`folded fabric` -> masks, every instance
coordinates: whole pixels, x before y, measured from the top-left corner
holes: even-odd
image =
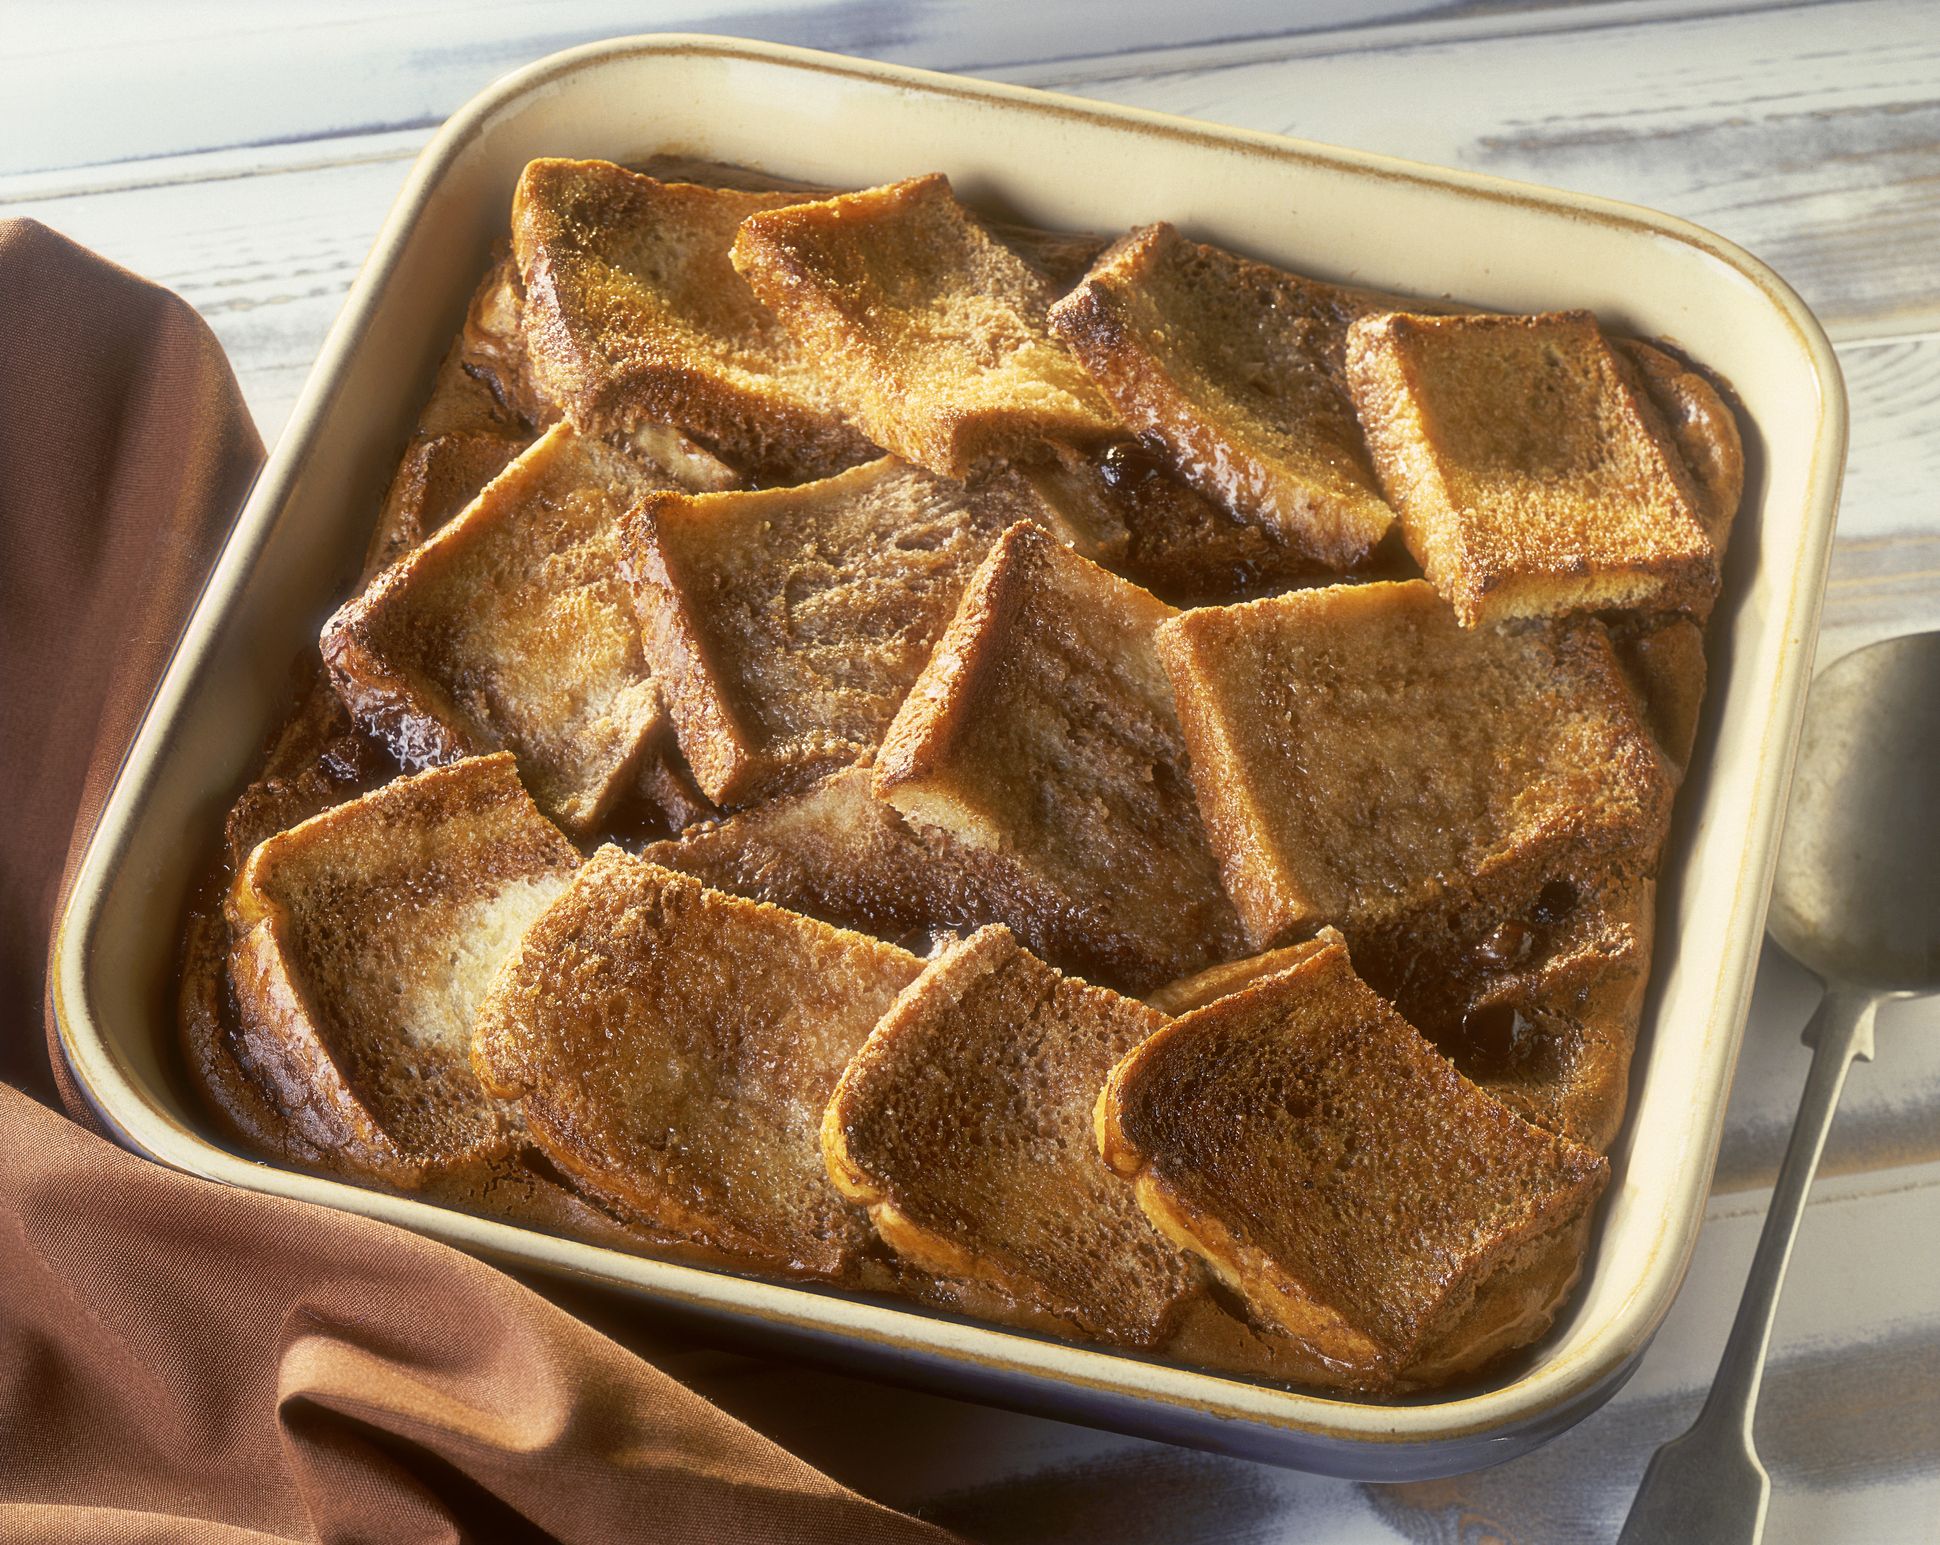
[[[940,1541],[951,1537],[841,1487],[534,1292],[464,1254],[362,1217],[216,1186],[135,1158],[76,1124],[89,1118],[63,1072],[44,989],[48,929],[119,764],[258,464],[262,450],[218,343],[188,305],[30,221],[0,221],[0,698],[0,785],[10,797],[0,832],[0,1078],[0,1291],[0,1540],[389,1540]],[[38,1103],[59,1095],[76,1121]]]

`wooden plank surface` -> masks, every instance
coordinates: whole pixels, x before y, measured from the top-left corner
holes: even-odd
[[[383,215],[431,126],[496,75],[571,42],[638,30],[721,30],[1014,79],[1123,102],[1597,192],[1698,219],[1774,263],[1829,323],[1852,396],[1852,446],[1820,659],[1940,618],[1940,30],[1925,0],[1686,5],[1630,0],[1571,6],[1393,0],[1199,7],[1135,0],[1110,9],[837,0],[778,9],[768,0],[573,0],[545,7],[361,0],[330,8],[232,5],[13,7],[0,14],[0,214],[27,213],[186,295],[218,332],[266,437],[273,439]],[[1716,1362],[1805,1068],[1797,1037],[1816,992],[1807,976],[1769,949],[1760,972],[1708,1219],[1686,1289],[1636,1379],[1611,1406],[1538,1454],[1477,1476],[1413,1487],[1362,1488],[719,1353],[668,1352],[676,1372],[866,1492],[997,1541],[1608,1541],[1651,1448],[1690,1419]],[[1898,1004],[1881,1017],[1879,1061],[1855,1071],[1781,1312],[1758,1432],[1775,1484],[1770,1540],[1934,1540],[1940,1504],[1940,1004]]]

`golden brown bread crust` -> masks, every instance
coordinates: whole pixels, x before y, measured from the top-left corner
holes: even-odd
[[[1149,1006],[1170,1017],[1177,1017],[1227,996],[1265,978],[1294,967],[1326,945],[1318,940],[1308,940],[1235,960],[1219,963],[1146,994],[1144,1000]]]
[[[1615,1133],[1647,970],[1651,880],[1627,853],[1610,863],[1565,866],[1586,888],[1561,922],[1536,928],[1538,943],[1504,961],[1475,962],[1531,921],[1531,887],[1554,866],[1530,864],[1507,882],[1355,930],[1355,964],[1473,1080],[1533,1123],[1600,1147]],[[1046,887],[1019,886],[1015,863],[932,829],[918,831],[871,791],[868,761],[726,817],[691,783],[665,718],[635,760],[601,826],[630,843],[685,829],[686,838],[647,851],[716,885],[929,948],[941,931],[1007,921],[1038,957],[1114,981],[1115,966],[1096,955],[1084,916]],[[1230,601],[1313,580],[1316,561],[1266,526],[1239,518],[1178,479],[1164,450],[1130,481],[1105,481],[1098,460],[1107,444],[1138,473],[1143,448],[1114,432],[1042,444],[1037,457],[981,480],[981,497],[1006,500],[1085,554],[1178,604]],[[1480,1304],[1419,1349],[1404,1371],[1341,1364],[1262,1324],[1222,1287],[1207,1293],[1202,1267],[1144,1354],[1261,1379],[1364,1392],[1403,1392],[1458,1376],[1546,1325],[1581,1253],[1588,1212],[1576,1223],[1504,1255]],[[524,298],[515,264],[499,264],[480,287],[389,495],[372,551],[394,559],[456,512],[560,408],[538,384],[525,351]],[[332,1098],[329,1074],[297,1074],[258,1013],[245,1034],[230,1000],[226,920],[206,911],[190,922],[180,1000],[187,1063],[237,1142],[281,1159],[386,1188],[401,1182],[369,1158],[375,1140],[326,1153],[307,1138]],[[567,1150],[570,1175],[531,1148],[515,1112],[503,1111],[505,1142],[402,1172],[421,1198],[604,1244],[712,1265],[773,1270],[734,1235],[724,1250],[687,1219],[688,1238],[647,1224],[603,1166]],[[259,842],[379,782],[395,766],[322,685],[305,697],[229,822],[234,865]],[[1701,374],[1653,346],[1613,338],[1618,368],[1645,418],[1654,413],[1690,474],[1706,527],[1720,550],[1743,483],[1736,419]],[[1629,611],[1602,617],[1652,736],[1673,762],[1687,759],[1703,683],[1702,632],[1687,616]],[[837,1280],[850,1289],[900,1291],[942,1308],[1053,1334],[1073,1335],[1073,1322],[984,1279],[939,1281],[888,1258],[870,1235]],[[675,427],[634,415],[600,423],[608,447],[667,468],[692,491],[733,475]],[[1220,964],[1151,993],[1172,1013],[1262,982],[1328,946],[1314,942]],[[1098,244],[992,225],[988,232],[1061,290]],[[764,475],[794,477],[802,470],[753,431]],[[917,1250],[936,1241],[886,1206],[883,1220]],[[411,1047],[392,1036],[384,1056],[408,1061]],[[656,172],[714,182],[712,170]]]
[[[734,239],[734,267],[822,370],[828,388],[871,439],[906,460],[948,477],[966,480],[995,461],[1033,454],[1046,439],[1113,433],[1116,419],[1084,373],[1045,328],[1055,289],[956,200],[946,176],[935,174],[822,201],[750,214]]]
[[[1140,991],[1240,952],[1240,932],[1200,820],[1172,695],[1154,651],[1154,633],[1173,608],[1068,550],[1033,525],[1021,523],[1006,532],[967,586],[957,613],[888,732],[876,766],[875,789],[918,828],[943,830],[960,845],[986,853],[1006,884],[1033,912],[1063,911],[1073,932],[1085,939],[1086,975],[1130,991]]]
[[[735,273],[728,256],[736,228],[747,215],[792,203],[795,194],[742,192],[660,181],[605,162],[540,159],[527,165],[513,207],[513,245],[524,289],[524,328],[533,371],[542,389],[585,431],[626,432],[645,422],[668,423],[700,439],[745,473],[766,480],[827,475],[872,455],[868,441],[835,412],[808,358]]]
[[[362,727],[387,743],[403,767],[415,768],[503,748],[514,751],[542,809],[575,834],[590,832],[634,777],[644,750],[662,723],[663,710],[642,651],[629,594],[618,573],[621,516],[634,497],[669,481],[560,423],[492,482],[462,515],[388,569],[326,623],[320,646],[337,691]]]
[[[1392,304],[1387,298],[1310,280],[1183,238],[1164,222],[1134,230],[1109,249],[1082,283],[1052,309],[1051,330],[1072,349],[1133,431],[1162,441],[1181,476],[1243,520],[1263,525],[1314,562],[1340,569],[1364,559],[1392,523],[1345,389],[1342,354],[1348,325],[1357,317]]]
[[[1398,511],[1409,548],[1465,625],[1575,611],[1626,608],[1707,614],[1719,587],[1718,558],[1690,472],[1655,411],[1587,311],[1532,316],[1426,316],[1392,313],[1362,318],[1348,331],[1347,374],[1383,489]]]
[[[986,496],[887,456],[819,482],[790,488],[694,496],[668,492],[643,498],[625,522],[624,555],[647,657],[662,688],[683,752],[700,788],[716,803],[732,807],[856,761],[874,750],[954,610],[966,579],[1014,515],[1013,498]]]
[[[507,240],[495,244],[492,263],[470,303],[455,351],[456,365],[479,386],[489,392],[502,415],[535,432],[551,426],[562,416],[562,408],[537,382],[525,340],[523,288],[517,263]]]
[[[822,1109],[849,1059],[921,963],[904,950],[773,907],[708,890],[696,881],[609,847],[590,859],[573,884],[525,936],[477,1016],[472,1056],[486,1089],[518,1102],[528,1130],[549,1159],[582,1186],[663,1233],[704,1247],[745,1268],[854,1283],[872,1246],[866,1221],[828,1185],[817,1146]]]
[[[472,1011],[521,930],[567,882],[579,855],[531,803],[507,753],[433,769],[340,805],[258,845],[236,877],[227,903],[232,937],[229,967],[239,1018],[241,1059],[302,1141],[334,1156],[337,1166],[407,1188],[437,1173],[503,1156],[516,1142],[516,1123],[483,1094],[469,1067],[468,1042]]]
[[[1585,894],[1570,884],[1548,886],[1516,917],[1499,905],[1428,911],[1388,928],[1367,929],[1354,944],[1355,970],[1468,1078],[1530,1122],[1600,1153],[1608,1150],[1621,1125],[1652,951],[1655,882],[1621,877]],[[1322,948],[1335,931],[1322,930],[1322,937],[1214,967],[1147,995],[1147,1004],[1176,1018],[1299,964]]]
[[[385,749],[359,730],[316,661],[299,671],[296,701],[289,718],[269,740],[257,777],[248,785],[224,819],[224,884],[258,843],[376,785],[397,770]]]
[[[1332,587],[1184,614],[1159,629],[1159,651],[1173,682],[1202,810],[1225,882],[1256,947],[1264,948],[1333,921],[1352,936],[1417,912],[1495,897],[1515,906],[1556,877],[1652,872],[1666,831],[1674,782],[1599,622],[1562,618],[1514,630],[1462,629],[1428,584],[1413,582]]]
[[[1731,528],[1743,496],[1744,464],[1742,440],[1736,416],[1713,385],[1696,370],[1679,362],[1659,347],[1634,339],[1612,339],[1622,361],[1635,371],[1635,379],[1669,433],[1695,485],[1703,521],[1719,559],[1726,553]]]
[[[1338,935],[1306,961],[1165,1025],[1115,1066],[1096,1106],[1099,1150],[1169,1237],[1200,1254],[1267,1320],[1324,1357],[1383,1380],[1400,1380],[1426,1356],[1453,1369],[1503,1349],[1505,1325],[1522,1341],[1546,1328],[1548,1311],[1577,1272],[1580,1229],[1608,1177],[1606,1160],[1530,1125],[1466,1080],[1355,974]]]
[[[882,1239],[928,1272],[985,1284],[1018,1306],[1004,1316],[1119,1345],[1152,1348],[1163,1343],[1182,1303],[1197,1291],[1197,1275],[1185,1257],[1164,1243],[1091,1150],[1088,1137],[1092,1105],[1111,1065],[1165,1021],[1146,1006],[1060,974],[1025,951],[1003,927],[990,927],[944,953],[899,997],[850,1064],[828,1105],[821,1142],[830,1175],[845,1196],[866,1207]]]

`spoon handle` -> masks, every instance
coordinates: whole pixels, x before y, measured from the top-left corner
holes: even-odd
[[[1686,1434],[1664,1445],[1652,1459],[1620,1537],[1620,1545],[1640,1545],[1644,1542],[1703,1541],[1707,1545],[1753,1545],[1762,1534],[1770,1481],[1754,1450],[1753,1417],[1780,1291],[1798,1227],[1851,1062],[1871,1058],[1878,994],[1837,984],[1829,989],[1803,1035],[1815,1048],[1801,1103],[1738,1311],[1711,1390],[1698,1419]]]

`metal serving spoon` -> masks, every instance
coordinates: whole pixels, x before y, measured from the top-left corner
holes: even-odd
[[[1782,839],[1767,926],[1778,945],[1824,981],[1827,991],[1803,1038],[1815,1049],[1801,1104],[1741,1302],[1712,1390],[1694,1426],[1654,1455],[1620,1537],[1620,1545],[1660,1545],[1681,1541],[1755,1545],[1763,1530],[1771,1483],[1753,1447],[1753,1414],[1783,1277],[1839,1096],[1853,1058],[1872,1059],[1874,1014],[1883,1000],[1940,992],[1940,632],[1891,639],[1850,654],[1827,669],[1811,687],[1787,826]]]

